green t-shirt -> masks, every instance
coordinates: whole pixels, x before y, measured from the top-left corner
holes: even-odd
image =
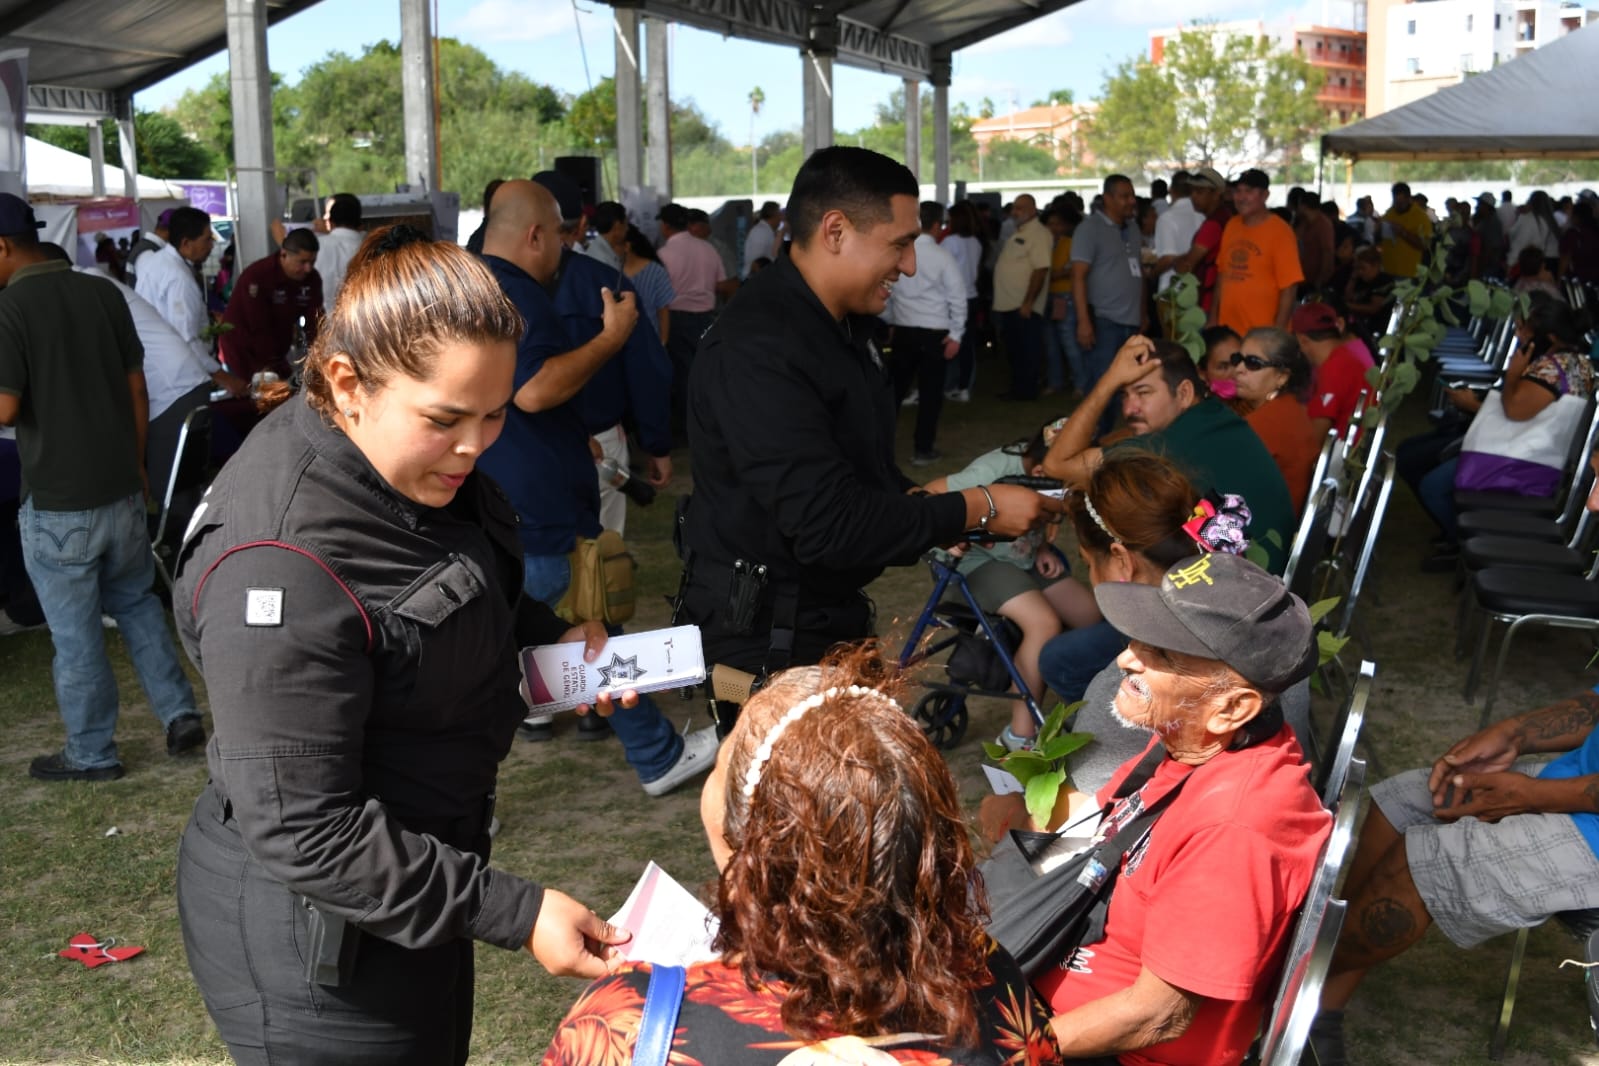
[[[32,498],[34,508],[47,511],[85,511],[140,492],[142,485],[129,374],[143,371],[143,351],[124,297],[111,282],[71,271],[69,264],[51,261],[18,269],[0,295],[0,392],[20,397],[20,411],[16,424],[23,499]]]
[[[1166,429],[1119,442],[1108,450],[1139,448],[1167,458],[1186,474],[1201,494],[1238,495],[1245,500],[1253,516],[1247,530],[1252,546],[1258,546],[1266,552],[1266,569],[1281,576],[1296,525],[1291,496],[1275,461],[1250,426],[1216,398],[1209,398],[1187,409]]]

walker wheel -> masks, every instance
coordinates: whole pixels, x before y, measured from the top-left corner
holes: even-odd
[[[948,692],[930,691],[921,697],[912,709],[911,715],[920,725],[924,733],[935,746],[943,750],[950,750],[959,745],[966,733],[969,718],[964,698]]]

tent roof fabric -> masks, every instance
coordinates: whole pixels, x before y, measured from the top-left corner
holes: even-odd
[[[31,83],[131,93],[153,85],[227,47],[225,4],[220,0],[0,0],[0,50],[21,47],[29,50],[28,77]],[[310,7],[318,0],[266,0],[268,22],[274,23]]]
[[[1592,24],[1534,51],[1415,102],[1325,135],[1321,142],[1325,154],[1375,160],[1575,159],[1599,157],[1599,111],[1590,106],[1599,64],[1599,24]]]
[[[105,90],[124,95],[147,88],[227,47],[225,4],[217,0],[0,0],[0,51],[20,46],[29,50],[28,80],[33,84]],[[806,17],[829,15],[849,20],[862,32],[874,32],[920,43],[932,56],[943,56],[1079,2],[1075,0],[822,0],[818,3],[788,0],[779,5],[800,11]],[[718,13],[724,8],[735,12],[743,5],[692,0],[632,0],[628,5],[738,36],[795,43],[799,36],[786,32],[759,32],[750,21],[729,20]],[[268,22],[275,23],[313,6],[319,0],[265,0]],[[840,60],[870,67],[874,64],[841,54]],[[778,0],[769,0],[765,8],[779,6]]]
[[[93,194],[92,164],[89,158],[32,137],[27,137],[25,143],[29,195],[88,196]],[[164,180],[141,175],[138,179],[138,195],[143,198],[182,196],[181,190]],[[112,195],[120,195],[124,189],[124,174],[120,167],[105,165],[103,169],[105,178],[104,187]]]

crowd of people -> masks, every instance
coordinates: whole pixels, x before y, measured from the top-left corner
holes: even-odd
[[[180,842],[177,894],[185,949],[207,1008],[236,1062],[464,1062],[470,1046],[474,941],[530,951],[550,972],[594,979],[557,1029],[546,1063],[626,1062],[657,992],[655,967],[619,958],[626,938],[574,899],[491,864],[497,768],[515,741],[550,741],[556,724],[518,690],[518,648],[571,641],[597,659],[620,620],[576,613],[586,547],[625,532],[628,499],[672,480],[674,447],[688,446],[694,481],[676,516],[683,571],[674,617],[700,629],[706,660],[758,678],[751,699],[682,734],[649,696],[628,691],[579,710],[576,740],[617,738],[645,793],[659,797],[704,774],[701,813],[717,873],[715,958],[690,966],[668,1039],[681,1062],[777,1062],[805,1047],[820,1061],[1187,1063],[1241,1061],[1258,1031],[1332,820],[1308,782],[1308,681],[1318,656],[1309,610],[1280,581],[1322,440],[1356,420],[1396,278],[1417,277],[1443,227],[1452,278],[1499,278],[1533,293],[1501,388],[1455,399],[1474,418],[1457,458],[1442,434],[1406,444],[1400,465],[1451,545],[1452,490],[1462,484],[1549,495],[1594,380],[1583,321],[1563,286],[1594,282],[1593,197],[1558,204],[1536,192],[1522,209],[1448,202],[1441,220],[1401,182],[1381,218],[1366,199],[1350,215],[1298,188],[1275,210],[1266,173],[1184,169],[1143,199],[1127,176],[1109,175],[1093,200],[926,203],[910,170],[864,148],[824,148],[805,162],[786,204],[762,203],[731,248],[704,213],[671,202],[645,220],[550,171],[489,185],[483,224],[462,249],[401,225],[366,231],[358,196],[334,195],[317,225],[280,232],[274,252],[227,275],[219,311],[195,271],[214,250],[210,218],[177,208],[125,258],[101,241],[93,268],[42,242],[28,204],[0,195],[0,423],[17,426],[17,546],[0,553],[6,631],[48,624],[65,744],[29,767],[43,781],[111,781],[126,773],[115,744],[118,701],[100,618],[115,619],[174,758],[205,752],[210,777]],[[944,549],[980,603],[1019,627],[1017,704],[998,741],[1013,752],[1036,742],[1026,695],[1083,702],[1077,726],[1104,738],[1074,758],[1073,781],[1101,815],[1097,843],[1146,818],[1154,825],[1118,857],[1105,927],[1027,974],[985,931],[992,909],[948,766],[897,701],[905,680],[877,653],[871,580]],[[1431,920],[1462,944],[1590,901],[1599,752],[1588,699],[1509,720],[1458,744],[1430,771],[1381,785],[1350,876],[1352,913],[1317,1032],[1323,1063],[1340,1061],[1342,1012],[1366,970],[1415,942]],[[945,401],[967,402],[991,344],[1010,371],[1004,401],[1049,404],[963,469],[918,483],[895,455],[897,415],[913,420],[908,467],[935,465]],[[157,595],[146,497],[168,480],[193,411],[214,411],[221,468],[207,489],[172,501],[175,628],[206,684],[209,738]],[[1174,338],[1158,294],[1191,283],[1207,321],[1199,360]],[[1054,540],[1068,521],[1088,572],[1079,582]],[[1539,776],[1519,757],[1573,749]],[[1005,480],[1018,474],[1060,482],[1064,496]],[[1480,871],[1484,849],[1525,870]],[[1554,856],[1557,874],[1511,859]]]

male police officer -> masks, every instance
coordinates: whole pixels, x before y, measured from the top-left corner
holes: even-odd
[[[685,528],[686,566],[683,615],[702,629],[707,661],[757,673],[818,661],[830,645],[873,633],[872,605],[863,588],[889,565],[907,565],[934,545],[952,544],[972,529],[1012,537],[1044,523],[1060,503],[1018,486],[996,485],[931,495],[900,473],[893,460],[895,410],[891,381],[870,335],[875,317],[883,313],[895,281],[916,271],[914,243],[919,233],[917,181],[903,165],[870,150],[835,146],[815,152],[798,173],[788,204],[792,251],[748,281],[702,340],[689,383],[689,431],[696,490]]]

